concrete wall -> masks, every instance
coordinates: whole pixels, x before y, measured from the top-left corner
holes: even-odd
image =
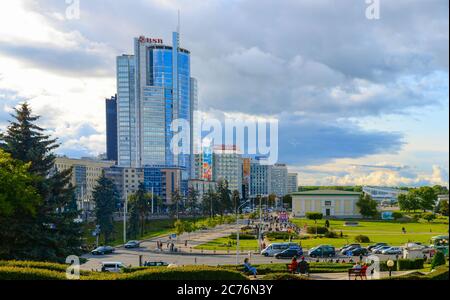
[[[319,212],[326,216],[326,208],[330,209],[330,217],[351,218],[356,218],[361,216],[357,207],[356,204],[359,198],[358,194],[354,196],[342,195],[292,195],[292,212],[295,217],[304,217],[307,212]],[[329,200],[331,205],[327,205]]]

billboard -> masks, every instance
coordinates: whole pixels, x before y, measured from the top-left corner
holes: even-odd
[[[202,178],[203,180],[212,181],[212,168],[213,160],[212,147],[209,145],[204,145],[202,151]]]

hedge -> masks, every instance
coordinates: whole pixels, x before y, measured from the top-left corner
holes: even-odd
[[[309,263],[309,273],[333,273],[348,272],[346,271],[354,265],[350,264],[344,263],[346,264],[334,263]],[[264,275],[278,273],[284,273],[288,274],[289,273],[287,269],[286,264],[290,263],[290,261],[286,261],[286,263],[268,264],[259,264],[252,265],[257,269],[258,275]],[[237,270],[242,271],[240,267],[236,267],[236,265],[225,265],[219,267],[228,270]]]
[[[355,241],[361,243],[370,243],[370,238],[368,236],[362,235],[359,235],[355,236]]]
[[[449,278],[449,270],[448,266],[439,266],[441,267],[437,267],[434,271],[429,273],[425,275],[419,272],[415,272],[410,274],[400,276],[396,276],[391,278],[383,278],[383,280],[448,280]]]
[[[309,280],[309,278],[304,276],[300,276],[292,274],[286,273],[274,273],[272,274],[271,274],[264,276],[261,280],[302,280]]]
[[[328,228],[321,226],[308,226],[307,229],[307,233],[310,234],[326,234],[328,232]],[[316,229],[317,227],[317,231]]]
[[[281,232],[271,231],[273,232],[268,232],[264,235],[270,240],[289,240],[289,238],[296,239],[298,238],[298,234],[297,234],[293,232],[292,233],[286,232]]]
[[[13,260],[9,261],[0,261],[0,267],[4,267],[2,266],[8,267],[29,268],[38,269],[42,269],[60,272],[65,272],[68,266],[68,265],[47,262],[25,261],[20,261]]]
[[[423,269],[424,267],[424,259],[419,258],[419,259],[410,260],[406,259],[399,259],[398,262],[398,269],[399,271],[406,270],[410,270]]]
[[[54,271],[42,269],[29,268],[25,267],[21,267],[1,266],[0,269],[0,280],[66,280],[66,274],[61,272]]]
[[[248,277],[237,271],[227,270],[220,268],[201,266],[185,266],[187,267],[167,268],[153,268],[126,274],[117,274],[115,279],[122,280],[248,280]]]
[[[252,240],[256,239],[256,236],[251,234],[247,234],[243,233],[244,234],[239,234],[239,239],[242,240]],[[234,233],[230,235],[230,239],[237,240],[237,236],[236,233]]]

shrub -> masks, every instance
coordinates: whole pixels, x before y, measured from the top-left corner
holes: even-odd
[[[268,232],[264,235],[270,240],[289,240],[290,236],[293,239],[297,239],[298,237],[299,236],[295,233],[283,232],[277,232],[271,231],[273,232]]]
[[[219,268],[203,266],[185,266],[187,267],[149,269],[126,274],[119,274],[116,279],[123,280],[247,280],[248,278],[244,275],[236,271]]]
[[[398,260],[398,269],[399,271],[404,270],[413,270],[420,269],[424,268],[424,259],[419,258],[419,259],[410,260],[406,259],[402,259]]]
[[[61,272],[65,272],[68,266],[63,264],[45,262],[25,261],[20,261],[13,260],[9,261],[0,261],[0,267],[4,267],[2,266],[9,267],[24,268],[43,269],[53,271]]]
[[[42,269],[37,269],[25,267],[20,267],[2,266],[0,269],[0,280],[65,280],[66,278],[65,273],[54,271]]]
[[[382,261],[381,263],[380,261],[380,271],[383,272],[389,271],[389,268],[387,267],[387,263],[386,261]],[[392,270],[397,270],[397,261],[394,260],[394,267],[393,265]]]
[[[306,214],[306,218],[312,220],[316,221],[321,219],[323,218],[323,214],[322,213],[314,212],[307,212]]]
[[[370,243],[370,238],[368,236],[362,235],[358,235],[355,237],[355,241],[361,243]]]
[[[307,227],[307,233],[310,234],[316,234],[316,231],[317,233],[318,234],[326,234],[328,232],[328,228],[320,226],[311,226]],[[317,227],[317,231],[316,230]]]
[[[433,269],[438,266],[447,264],[446,263],[446,261],[444,253],[440,251],[437,251],[432,260],[431,264],[431,268]]]
[[[432,220],[436,219],[436,215],[434,213],[428,212],[427,213],[423,213],[421,216],[421,218],[429,222],[434,221]]]
[[[383,278],[383,280],[448,280],[449,278],[449,270],[447,266],[438,266],[434,271],[429,273],[430,274],[425,275],[419,272],[417,272],[401,276],[398,276],[390,278]]]
[[[251,234],[239,234],[239,239],[242,240],[252,240],[256,239],[256,236]],[[237,238],[237,237],[236,233],[234,233],[230,235],[230,239],[236,240]]]
[[[325,233],[325,237],[328,238],[338,238],[339,236],[336,232],[332,231],[328,231]]]
[[[403,214],[400,212],[395,211],[395,212],[392,213],[392,218],[393,216],[394,220],[397,220],[403,218]]]
[[[270,274],[263,277],[262,280],[272,280],[270,281],[279,280],[309,280],[307,277],[301,276],[296,275],[287,273],[272,273],[274,274]]]

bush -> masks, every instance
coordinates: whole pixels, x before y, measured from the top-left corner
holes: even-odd
[[[251,234],[239,234],[239,239],[242,240],[252,240],[256,239],[256,236]],[[236,240],[237,238],[237,237],[236,233],[234,233],[230,235],[230,239]]]
[[[324,236],[327,238],[338,238],[339,236],[336,232],[332,231],[327,231]]]
[[[440,251],[437,251],[432,260],[431,264],[431,268],[433,269],[438,266],[447,264],[446,263],[446,261],[444,253]]]
[[[8,267],[25,268],[40,269],[51,270],[49,271],[65,272],[68,266],[63,264],[45,262],[25,261],[20,261],[13,260],[9,261],[0,261],[0,267],[4,267],[2,266]]]
[[[298,237],[298,235],[296,233],[292,232],[293,233],[285,232],[277,232],[271,231],[273,232],[268,232],[264,235],[270,240],[289,240],[290,236],[293,239],[297,239]]]
[[[398,267],[397,267],[399,271],[406,270],[413,270],[420,269],[424,268],[424,259],[419,258],[419,259],[410,260],[406,259],[402,259],[398,260]]]
[[[434,221],[432,220],[436,219],[436,215],[434,213],[428,212],[427,213],[423,213],[421,216],[421,218],[429,222]]]
[[[54,271],[42,269],[37,269],[25,267],[2,266],[0,269],[0,280],[65,280],[66,278],[65,273]]]
[[[153,268],[126,274],[117,274],[117,280],[247,280],[248,278],[244,275],[236,271],[219,268],[203,266],[185,266],[187,267],[167,268]]]
[[[316,227],[317,229],[317,234],[326,234],[328,232],[328,228],[320,226],[308,226],[307,229],[307,233],[310,234],[316,234]]]
[[[390,278],[385,278],[382,280],[448,280],[449,278],[449,270],[447,266],[438,266],[434,271],[429,273],[430,274],[425,275],[419,272],[414,273],[401,276],[398,276]]]
[[[380,271],[383,272],[389,271],[389,268],[387,267],[387,263],[386,261],[382,261],[381,263],[380,261]],[[393,265],[392,270],[397,270],[397,261],[394,260],[394,267]]]
[[[296,275],[287,273],[272,273],[274,274],[270,274],[263,277],[262,280],[272,280],[270,281],[279,280],[309,280],[307,277],[301,276]]]
[[[395,212],[392,213],[392,218],[393,216],[394,220],[397,220],[403,218],[403,214],[400,212],[395,211]]]
[[[316,220],[321,220],[323,218],[323,214],[318,212],[307,212],[306,214],[306,218],[311,220],[318,221]]]
[[[362,235],[358,235],[355,237],[355,241],[361,243],[370,243],[370,238],[368,236]]]

